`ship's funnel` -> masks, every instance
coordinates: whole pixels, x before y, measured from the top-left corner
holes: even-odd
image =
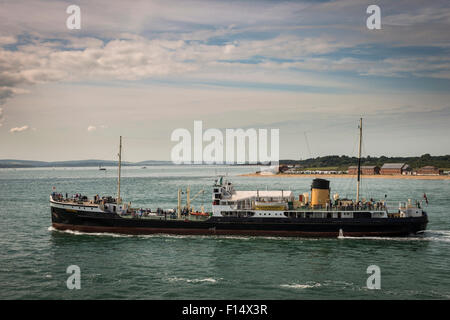
[[[324,179],[314,179],[311,186],[311,206],[314,208],[318,208],[325,207],[326,203],[328,203],[330,199],[330,196],[329,181]]]

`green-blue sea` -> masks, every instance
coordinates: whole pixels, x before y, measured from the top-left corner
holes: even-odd
[[[407,238],[352,238],[320,239],[260,237],[194,236],[154,235],[144,236],[128,236],[109,234],[86,234],[52,230],[48,197],[54,186],[58,193],[116,195],[117,168],[108,167],[106,171],[88,168],[0,169],[0,299],[450,299],[450,180],[399,180],[368,179],[363,181],[363,196],[383,200],[385,193],[390,201],[421,199],[427,194],[429,205],[425,207],[430,219],[427,231],[421,235]],[[146,170],[140,167],[124,167],[121,191],[125,201],[131,201],[133,206],[148,208],[175,208],[177,203],[177,189],[190,186],[192,195],[205,188],[205,194],[197,197],[193,204],[197,209],[204,204],[206,211],[211,209],[211,190],[216,174],[227,174],[238,190],[273,189],[291,190],[297,193],[308,192],[312,178],[246,177],[241,173],[255,172],[256,168],[247,166],[147,166]],[[332,193],[354,197],[356,184],[352,179],[336,178],[331,180]],[[81,273],[81,289],[68,290],[66,283],[69,275],[66,271],[70,264],[79,266]],[[367,267],[376,264],[380,269],[381,289],[367,289]]]

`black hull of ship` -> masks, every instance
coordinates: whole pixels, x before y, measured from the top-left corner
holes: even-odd
[[[154,234],[201,235],[232,235],[265,236],[317,237],[337,237],[341,229],[344,236],[357,237],[395,237],[408,236],[425,230],[428,221],[427,216],[406,218],[365,218],[357,219],[346,218],[342,219],[328,218],[300,218],[296,219],[286,218],[271,218],[269,222],[267,218],[231,218],[214,217],[201,221],[166,219],[124,218],[116,214],[108,213],[91,213],[80,211],[74,212],[52,207],[52,226],[59,230],[69,230],[92,233],[100,232],[139,235]]]

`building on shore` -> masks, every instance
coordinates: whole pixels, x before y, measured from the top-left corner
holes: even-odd
[[[375,175],[380,174],[380,167],[376,166],[361,166],[361,174],[366,175]],[[356,175],[357,173],[357,166],[350,166],[348,169],[348,174],[352,175]]]
[[[417,175],[439,175],[443,174],[443,170],[438,170],[440,169],[434,166],[425,166],[423,167],[418,169],[417,171]]]
[[[380,172],[382,175],[407,175],[412,174],[412,170],[410,166],[408,164],[404,163],[386,163],[381,167]]]

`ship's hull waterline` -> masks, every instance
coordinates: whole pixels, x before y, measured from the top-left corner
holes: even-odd
[[[331,218],[300,218],[296,219],[278,218],[267,219],[249,218],[225,218],[212,217],[203,221],[167,219],[124,218],[116,214],[106,213],[105,214],[67,211],[60,208],[52,208],[52,226],[58,230],[69,230],[90,233],[112,233],[138,235],[155,234],[198,235],[233,235],[256,236],[299,237],[337,237],[341,235],[351,237],[403,237],[418,233],[426,229],[427,221],[427,216],[404,218],[368,218],[355,219],[343,218],[339,219]]]

